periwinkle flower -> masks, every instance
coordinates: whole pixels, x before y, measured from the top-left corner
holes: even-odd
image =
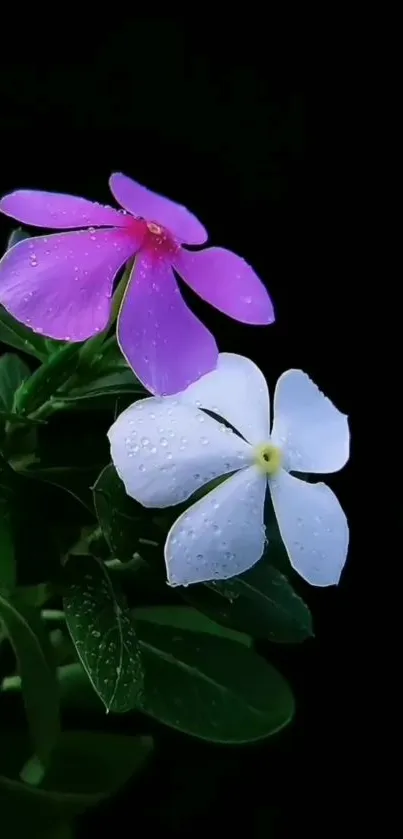
[[[266,380],[254,363],[240,355],[221,353],[217,368],[175,396],[140,400],[122,413],[109,430],[112,460],[128,494],[147,507],[167,507],[184,501],[203,485],[220,476],[231,475],[186,510],[172,526],[164,546],[168,582],[172,586],[226,579],[245,572],[259,560],[265,549],[264,503],[268,486],[281,536],[293,568],[311,585],[324,586],[338,583],[347,555],[349,532],[346,517],[333,491],[323,482],[309,483],[291,473],[330,473],[341,469],[348,459],[350,437],[347,417],[335,408],[305,373],[299,370],[288,370],[278,380],[274,394],[273,423],[270,433],[270,401]],[[205,412],[210,411],[226,420],[239,434]]]
[[[116,210],[72,195],[22,190],[6,195],[0,202],[0,211],[24,224],[69,231],[47,236],[38,236],[18,243],[7,252],[0,262],[0,303],[19,321],[51,338],[75,342],[83,341],[104,329],[111,315],[113,285],[117,273],[127,261],[136,256],[118,317],[117,334],[122,352],[142,383],[153,393],[162,395],[176,393],[214,368],[217,362],[218,350],[213,336],[187,307],[181,295],[173,270],[205,301],[238,321],[250,324],[268,324],[274,320],[273,306],[265,288],[251,267],[240,257],[225,249],[213,247],[191,252],[182,245],[201,245],[207,240],[207,232],[197,218],[184,207],[145,188],[124,175],[116,173],[111,176],[109,183],[112,194],[124,210]]]

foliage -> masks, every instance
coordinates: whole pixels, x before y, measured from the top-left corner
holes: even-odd
[[[269,661],[271,644],[300,643],[313,636],[311,613],[293,586],[278,536],[261,562],[249,572],[230,581],[173,590],[166,587],[163,548],[166,536],[178,510],[148,511],[128,498],[110,461],[106,432],[119,411],[146,393],[119,353],[113,329],[80,345],[47,340],[14,320],[0,307],[0,339],[5,349],[0,359],[0,703],[22,696],[28,732],[19,726],[12,731],[0,724],[0,799],[3,813],[18,811],[19,820],[43,836],[48,828],[61,826],[123,785],[145,764],[161,726],[212,743],[243,744],[271,737],[293,721],[294,697],[287,681]],[[71,730],[65,723],[65,713],[72,710],[91,711],[94,729]],[[124,713],[129,733],[117,735],[109,721]]]

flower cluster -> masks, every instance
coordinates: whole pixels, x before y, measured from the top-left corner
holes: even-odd
[[[71,195],[17,190],[0,200],[0,211],[25,224],[67,232],[32,237],[15,244],[0,261],[0,303],[19,321],[51,338],[77,343],[109,328],[113,309],[114,285],[120,270],[127,265],[117,322],[118,345],[137,376],[153,396],[136,402],[118,417],[109,432],[112,460],[128,494],[147,507],[167,507],[183,502],[214,479],[223,479],[179,517],[166,537],[165,556],[168,583],[173,586],[234,577],[252,567],[269,547],[264,523],[266,500],[270,497],[291,565],[309,583],[320,587],[337,583],[347,556],[349,534],[347,520],[332,490],[325,483],[308,481],[306,475],[331,473],[342,468],[349,457],[349,422],[301,370],[289,370],[280,377],[274,395],[271,424],[269,391],[262,373],[249,359],[231,353],[219,353],[213,336],[184,303],[174,271],[202,298],[237,321],[258,326],[274,321],[273,304],[260,278],[240,256],[218,247],[189,250],[187,246],[202,246],[208,235],[199,220],[184,207],[150,191],[120,173],[110,177],[110,189],[121,209],[106,207]]]

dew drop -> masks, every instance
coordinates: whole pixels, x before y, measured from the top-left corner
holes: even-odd
[[[165,437],[161,437],[160,439],[160,443],[162,447],[167,447],[168,445],[168,441]]]

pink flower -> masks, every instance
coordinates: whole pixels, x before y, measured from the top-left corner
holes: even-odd
[[[181,245],[201,245],[207,240],[207,232],[197,218],[184,207],[150,191],[122,174],[112,174],[109,183],[112,194],[124,210],[118,210],[65,194],[20,190],[5,196],[0,202],[0,211],[24,224],[71,231],[28,239],[13,246],[0,261],[0,303],[19,321],[51,338],[74,342],[83,341],[107,327],[111,312],[113,285],[117,273],[128,260],[137,254],[118,316],[117,335],[122,352],[140,380],[153,393],[164,395],[180,391],[217,366],[218,350],[213,336],[187,307],[180,293],[173,270],[204,300],[238,321],[251,324],[270,324],[275,318],[269,295],[253,270],[243,259],[228,250],[214,247],[191,253]]]

